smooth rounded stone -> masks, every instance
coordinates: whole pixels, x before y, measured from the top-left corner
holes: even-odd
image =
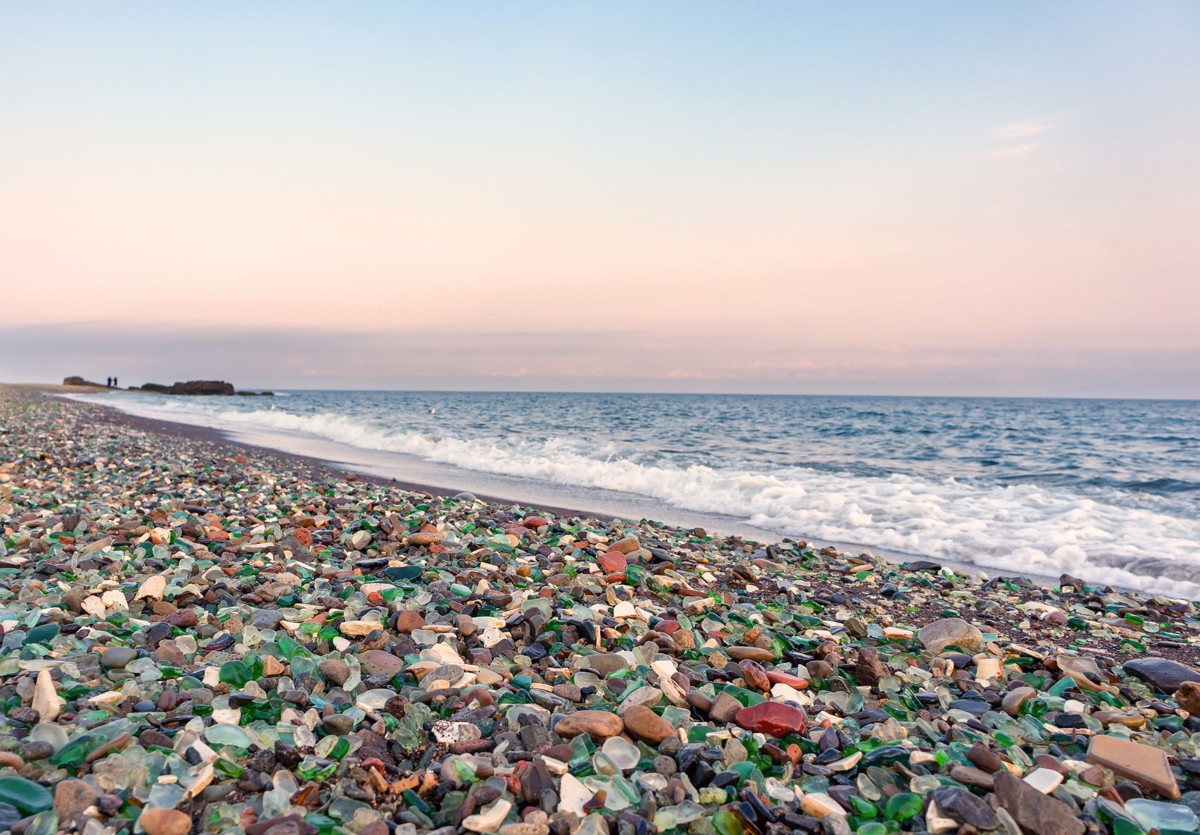
[[[597,710],[582,710],[564,716],[554,727],[554,732],[564,738],[572,738],[585,733],[595,740],[601,741],[621,733],[625,727],[621,717],[613,713]]]
[[[352,669],[346,662],[339,659],[327,659],[322,661],[319,667],[319,671],[325,680],[339,687],[345,684],[352,674]]]
[[[83,780],[69,779],[58,783],[55,788],[53,805],[62,820],[69,820],[82,813],[96,802],[97,792],[92,786]]]
[[[100,660],[101,665],[108,669],[123,669],[131,662],[137,658],[137,651],[129,647],[118,647],[107,647],[101,655]]]
[[[583,701],[583,697],[581,688],[573,684],[565,683],[554,684],[552,691],[554,695],[569,702],[578,703]]]
[[[981,798],[963,789],[952,786],[944,786],[933,791],[932,796],[942,815],[951,818],[960,824],[967,824],[982,830],[988,830],[996,828],[996,816],[991,807]]]
[[[499,835],[548,835],[550,828],[546,823],[534,822],[521,822],[502,825],[499,830]]]
[[[750,660],[756,662],[768,662],[772,661],[777,657],[773,650],[759,647],[749,646],[733,646],[724,648],[723,652],[731,658],[736,661]]]
[[[464,668],[456,664],[443,664],[430,670],[421,679],[422,687],[425,688],[439,681],[445,682],[451,686],[463,676]]]
[[[393,627],[397,632],[404,634],[410,634],[418,629],[422,629],[426,624],[423,615],[419,611],[412,609],[405,609],[396,614]]]
[[[686,693],[686,701],[689,706],[695,708],[705,715],[709,714],[714,703],[714,700],[702,691],[693,688]]]
[[[607,677],[630,668],[629,662],[619,654],[612,653],[590,655],[582,657],[582,666],[593,669],[603,678]]]
[[[249,625],[261,630],[274,630],[283,619],[283,613],[276,609],[257,609],[251,617]]]
[[[54,752],[55,746],[48,741],[34,740],[21,742],[20,753],[21,758],[28,762],[38,761],[48,759]]]
[[[794,689],[801,690],[806,689],[809,685],[809,680],[799,675],[780,670],[767,670],[766,674],[768,681],[772,684],[784,684]]]
[[[978,699],[964,699],[952,700],[947,707],[954,710],[960,710],[971,714],[974,716],[981,716],[991,710],[991,706],[988,703]]]
[[[354,721],[352,717],[345,714],[333,714],[322,719],[322,726],[328,733],[339,736],[344,736],[351,732],[354,726]]]
[[[537,705],[553,711],[563,709],[569,704],[568,700],[554,694],[554,693],[539,689],[532,689],[529,693],[530,699]]]
[[[63,704],[63,699],[58,695],[56,686],[49,670],[42,669],[37,675],[31,707],[37,712],[42,722],[52,722],[60,714]]]
[[[442,535],[435,531],[420,531],[408,535],[407,542],[411,546],[426,547],[440,543],[442,539]]]
[[[983,636],[980,630],[961,618],[945,618],[933,622],[922,628],[917,635],[918,639],[924,647],[936,655],[940,653],[948,646],[955,646],[967,652],[974,652],[983,648]]]
[[[1049,769],[1065,777],[1069,775],[1069,773],[1065,766],[1054,756],[1047,754],[1040,754],[1033,757],[1034,765],[1039,768]]]
[[[390,678],[402,672],[405,666],[404,659],[383,650],[369,650],[357,655],[361,668],[366,676],[384,675]]]
[[[708,714],[713,721],[724,723],[732,722],[738,713],[744,706],[738,700],[728,693],[721,691],[712,701]]]
[[[1200,715],[1200,683],[1188,681],[1181,684],[1174,694],[1177,703],[1179,707],[1194,715]]]
[[[640,753],[637,747],[619,736],[614,736],[604,741],[601,751],[619,768],[626,773],[635,769],[640,759]]]
[[[1161,658],[1143,658],[1124,662],[1122,666],[1124,670],[1137,676],[1151,685],[1156,691],[1173,694],[1186,682],[1200,682],[1200,672],[1175,661]]]
[[[138,819],[138,823],[147,835],[186,835],[191,831],[192,823],[190,816],[183,812],[172,809],[158,808],[151,808],[143,811]]]
[[[819,678],[823,679],[832,676],[834,672],[834,667],[828,662],[822,659],[814,659],[806,663],[805,666],[807,672],[811,678]]]
[[[624,555],[617,552],[611,552],[600,555],[597,559],[597,563],[601,569],[606,574],[611,574],[625,571],[628,564]]]
[[[774,702],[764,702],[757,705],[741,709],[734,717],[736,724],[745,729],[758,733],[764,733],[780,738],[792,733],[803,734],[807,725],[806,716],[804,712],[792,706]]]
[[[980,743],[976,743],[968,750],[966,755],[969,761],[979,769],[990,774],[995,774],[1001,771],[1004,767],[1000,756]]]
[[[1037,695],[1037,691],[1031,687],[1018,687],[1007,692],[1001,702],[1001,709],[1010,716],[1018,716],[1021,706],[1027,701]]]
[[[632,737],[653,746],[657,746],[664,740],[675,735],[675,729],[672,725],[649,708],[642,705],[634,705],[623,714],[624,730]]]

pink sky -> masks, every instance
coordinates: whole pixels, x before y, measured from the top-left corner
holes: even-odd
[[[417,384],[389,352],[403,345],[485,344],[484,334],[503,334],[504,355],[428,354],[429,388],[471,387],[533,375],[552,387],[704,388],[794,391],[947,389],[973,393],[1095,393],[1200,396],[1193,373],[1200,365],[1200,104],[1193,11],[1166,4],[1157,16],[1104,7],[1072,41],[1055,38],[1080,22],[1068,4],[1040,14],[1041,35],[981,12],[914,7],[910,43],[887,41],[884,17],[859,33],[884,51],[872,62],[839,38],[862,22],[781,5],[745,18],[707,5],[666,44],[659,36],[689,11],[628,13],[597,22],[582,10],[555,12],[538,23],[574,48],[552,48],[514,24],[509,48],[494,47],[483,27],[408,8],[323,29],[318,20],[259,11],[227,28],[154,7],[148,19],[97,22],[11,7],[0,15],[0,70],[12,81],[0,95],[8,117],[0,131],[0,275],[9,330],[65,335],[81,356],[0,359],[4,379],[83,372],[86,355],[109,349],[130,375],[199,376],[172,342],[198,346],[213,327],[234,344],[252,330],[329,334],[332,352],[295,365],[257,345],[256,385],[335,384],[351,365],[375,388]],[[148,326],[164,329],[154,358],[121,342]],[[814,39],[808,49],[781,36],[779,28]],[[992,65],[1004,53],[1016,64],[1006,76]],[[211,370],[241,380],[238,367]]]

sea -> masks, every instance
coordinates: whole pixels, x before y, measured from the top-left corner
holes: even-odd
[[[120,392],[77,397],[136,415],[210,427],[241,441],[318,458],[376,476],[510,500],[523,505],[571,508],[634,520],[648,519],[771,543],[786,538],[898,558],[924,558],[988,572],[1056,579],[1062,574],[1129,589],[1200,600],[1200,402],[1146,400],[366,391],[285,391],[273,397],[177,397]]]

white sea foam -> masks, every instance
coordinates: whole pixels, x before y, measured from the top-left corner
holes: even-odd
[[[754,526],[783,535],[849,543],[994,568],[1054,577],[1064,572],[1092,581],[1181,597],[1200,598],[1200,521],[1087,497],[1066,490],[1030,484],[978,486],[950,479],[939,482],[922,481],[909,476],[863,477],[791,467],[753,473],[744,469],[638,463],[599,445],[589,445],[577,439],[468,439],[397,430],[384,424],[328,412],[305,415],[270,408],[247,411],[225,408],[212,400],[151,403],[132,398],[106,398],[102,401],[134,413],[229,429],[298,433],[364,449],[401,453],[444,465],[554,484],[617,491],[648,497],[685,510],[739,517]]]

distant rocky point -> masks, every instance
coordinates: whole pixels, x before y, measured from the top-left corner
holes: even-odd
[[[147,383],[141,386],[141,390],[170,395],[231,396],[235,395],[246,396],[271,396],[274,392],[235,391],[233,385],[225,381],[213,380],[194,380],[185,382],[177,382],[170,386],[153,383]]]
[[[228,382],[216,380],[194,380],[185,382],[176,382],[170,386],[154,383],[146,383],[139,387],[132,387],[128,390],[173,395],[216,396],[272,396],[274,392],[235,391],[234,386]],[[71,376],[64,379],[63,386],[87,386],[108,388],[102,384],[88,381],[79,376]]]
[[[177,382],[170,386],[154,383],[147,383],[142,385],[140,390],[163,394],[181,395],[232,396],[236,393],[233,385],[225,381],[213,380],[195,380],[184,382]]]

